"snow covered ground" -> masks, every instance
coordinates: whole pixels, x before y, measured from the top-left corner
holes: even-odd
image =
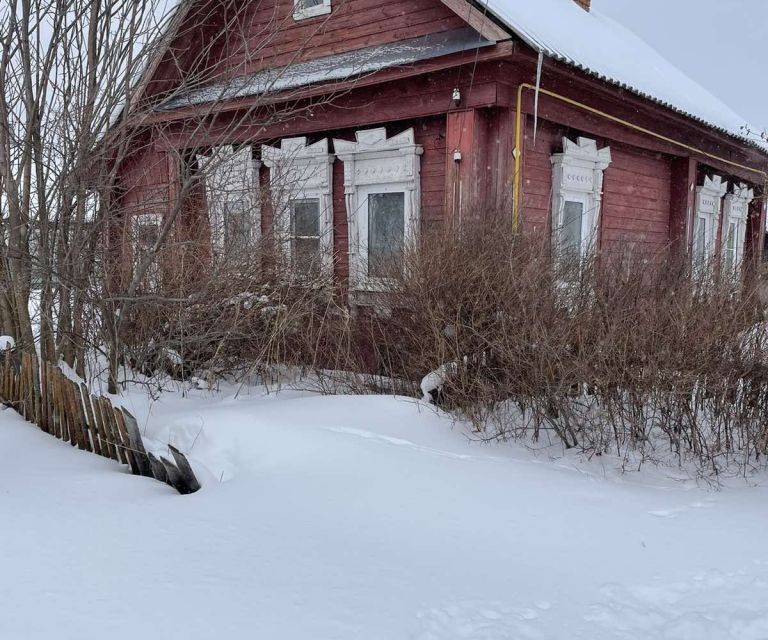
[[[247,395],[194,393],[190,399],[171,394],[152,405],[135,394],[125,400],[151,439],[180,445],[190,456],[205,486],[200,493],[182,498],[160,482],[128,476],[116,464],[71,448],[21,421],[10,410],[0,412],[0,639],[174,639],[377,640],[636,639],[755,640],[768,638],[768,488],[734,480],[717,492],[655,470],[620,475],[609,458],[586,462],[567,457],[536,456],[518,445],[485,445],[470,441],[462,427],[415,401],[383,397],[318,397],[294,391],[266,397],[254,391]]]

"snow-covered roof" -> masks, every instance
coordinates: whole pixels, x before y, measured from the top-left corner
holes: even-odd
[[[760,131],[719,98],[693,80],[633,32],[595,9],[586,12],[572,0],[476,0],[481,6],[530,46],[546,55],[737,138],[766,150],[768,145],[749,137],[748,131]],[[164,110],[275,91],[291,89],[316,83],[341,81],[360,75],[454,53],[479,46],[476,32],[466,29],[355,51],[301,63],[288,68],[261,72],[198,88],[172,98],[158,107]],[[166,0],[168,6],[181,5],[183,0]],[[482,39],[482,46],[491,44]]]
[[[470,27],[419,37],[315,59],[275,69],[270,69],[205,85],[172,97],[158,106],[158,110],[171,110],[184,107],[263,94],[269,92],[280,92],[319,83],[329,83],[342,82],[351,78],[389,68],[404,66],[422,60],[431,59],[480,47],[490,46],[492,43],[479,36],[477,32]]]
[[[653,48],[630,30],[593,8],[589,13],[578,6],[574,0],[487,0],[488,10],[530,46],[550,57],[575,67],[743,140],[754,142],[747,137],[744,128],[748,123],[743,117],[676,67]]]

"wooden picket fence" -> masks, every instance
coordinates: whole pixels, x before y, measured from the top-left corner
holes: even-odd
[[[183,494],[196,492],[200,486],[185,456],[171,445],[169,449],[174,461],[146,452],[136,420],[126,409],[114,407],[108,398],[91,394],[85,384],[72,381],[57,367],[49,363],[39,363],[35,354],[25,352],[18,356],[6,351],[2,357],[2,368],[0,376],[0,402],[14,409],[28,421],[36,424],[44,431],[79,448],[127,465],[133,474],[157,479],[172,486]]]

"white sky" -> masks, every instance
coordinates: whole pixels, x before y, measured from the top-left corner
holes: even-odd
[[[622,23],[631,29],[692,78],[719,97],[754,126],[763,129],[768,129],[768,83],[766,76],[768,41],[765,34],[768,23],[768,0],[592,0],[593,7]]]

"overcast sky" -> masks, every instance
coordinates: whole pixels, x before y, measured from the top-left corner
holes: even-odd
[[[768,0],[592,0],[593,7],[626,25],[691,77],[719,97],[754,126],[768,130],[768,37]]]

